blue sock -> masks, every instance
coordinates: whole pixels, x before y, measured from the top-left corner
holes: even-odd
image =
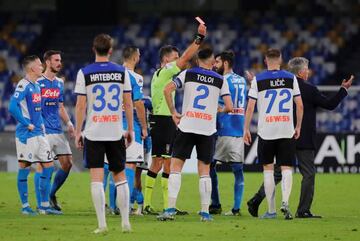
[[[116,193],[117,195],[115,183],[113,177],[112,173],[111,175],[110,173],[109,184],[109,203],[110,209],[111,207],[114,211],[116,207]]]
[[[130,204],[133,205],[134,205],[135,201],[137,201],[138,189],[134,188],[133,187],[133,191],[132,194],[130,198]]]
[[[137,190],[137,195],[136,200],[138,204],[138,205],[142,205],[144,202],[144,197],[142,191],[139,189],[134,189]]]
[[[239,210],[241,205],[242,200],[244,191],[244,182],[243,167],[243,163],[233,163],[231,166],[232,170],[234,174],[235,179],[234,186],[234,204],[233,209],[235,210]]]
[[[211,201],[211,205],[214,206],[220,206],[220,200],[218,186],[218,179],[216,171],[216,161],[214,160],[210,165],[210,175],[212,184]]]
[[[40,179],[41,173],[39,172],[35,172],[34,179],[35,192],[36,196],[37,207],[40,207],[41,206],[41,202],[40,187]]]
[[[133,192],[134,186],[135,171],[134,170],[130,168],[126,168],[125,171],[126,177],[129,187],[129,196],[131,197]]]
[[[50,197],[54,197],[59,188],[61,187],[67,178],[69,174],[69,172],[65,172],[64,170],[60,169],[59,169],[56,174],[51,188]]]
[[[17,181],[17,185],[20,198],[22,205],[23,208],[27,206],[29,206],[28,199],[28,176],[30,172],[30,168],[19,168],[18,172]]]
[[[106,192],[107,182],[109,174],[109,165],[106,163],[104,163],[104,177],[103,181],[104,187],[104,192]]]
[[[46,167],[48,168],[43,167],[43,171],[40,177],[39,185],[40,189],[41,201],[41,206],[43,207],[48,205],[49,199],[50,187],[51,177],[54,170],[54,169],[53,165],[52,167]]]

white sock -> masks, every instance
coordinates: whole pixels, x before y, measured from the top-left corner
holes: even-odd
[[[175,208],[176,206],[176,202],[178,194],[180,190],[181,184],[181,173],[177,172],[171,172],[169,176],[168,185],[168,208]]]
[[[204,212],[209,213],[209,207],[211,199],[211,195],[212,187],[211,180],[210,176],[206,175],[207,176],[201,176],[199,180],[199,188],[201,203],[201,212]]]
[[[126,225],[126,226],[130,225],[129,218],[129,206],[130,202],[129,191],[129,187],[127,181],[125,181],[127,180],[123,181],[115,183],[115,184],[117,191],[116,199],[118,207],[119,207],[122,220],[122,226]]]
[[[287,205],[288,205],[289,199],[291,193],[292,185],[292,170],[290,169],[284,169],[286,170],[282,170],[282,202],[283,202]]]
[[[102,182],[92,182],[91,185],[91,191],[92,199],[95,209],[97,217],[98,223],[98,227],[101,228],[106,228],[105,209],[105,196]]]
[[[275,190],[274,171],[272,170],[264,170],[264,184],[265,192],[268,204],[268,212],[270,213],[274,213],[276,212],[275,195]]]

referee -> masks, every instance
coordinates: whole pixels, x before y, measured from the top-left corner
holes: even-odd
[[[143,214],[158,215],[158,214],[152,207],[151,202],[153,189],[158,172],[163,168],[161,183],[163,194],[164,209],[166,209],[168,204],[168,180],[170,172],[170,159],[172,151],[172,144],[176,131],[176,127],[172,119],[172,116],[166,102],[163,92],[166,85],[171,82],[174,76],[187,67],[188,63],[198,50],[206,34],[206,25],[200,24],[198,28],[198,31],[193,42],[185,51],[180,58],[179,55],[179,51],[176,47],[168,45],[161,48],[160,51],[160,58],[161,66],[154,74],[151,83],[151,93],[153,109],[153,114],[150,118],[150,133],[152,140],[152,155],[153,159],[145,180],[145,192],[144,207]],[[177,214],[186,214],[184,213],[180,213],[177,209]]]

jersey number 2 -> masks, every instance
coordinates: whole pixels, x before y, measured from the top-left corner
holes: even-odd
[[[203,110],[207,107],[198,103],[200,102],[198,101],[205,99],[209,96],[209,89],[208,87],[204,85],[201,85],[196,88],[196,91],[200,92],[204,92],[199,95],[195,97],[194,101],[193,108],[195,108]]]
[[[97,95],[95,100],[93,106],[94,111],[102,111],[106,106],[106,101],[104,97],[105,97],[106,94],[113,94],[111,99],[115,101],[113,102],[108,102],[107,106],[111,111],[115,111],[119,110],[120,102],[119,98],[120,94],[120,89],[119,85],[115,84],[111,85],[110,85],[108,89],[108,93],[106,91],[104,86],[100,85],[95,85],[92,90],[92,93],[95,94],[99,91],[99,94]]]

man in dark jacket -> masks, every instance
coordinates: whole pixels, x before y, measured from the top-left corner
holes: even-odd
[[[295,57],[288,62],[289,70],[296,75],[298,82],[304,106],[304,113],[300,137],[297,141],[296,148],[297,149],[296,154],[298,160],[300,173],[301,173],[303,177],[301,185],[301,192],[300,199],[296,215],[297,218],[321,218],[321,216],[313,215],[310,210],[314,194],[315,172],[316,172],[314,163],[315,155],[316,120],[316,109],[319,107],[329,110],[334,110],[347,95],[347,90],[352,84],[354,76],[352,76],[347,80],[343,80],[339,91],[333,97],[329,98],[325,96],[318,90],[316,86],[307,83],[310,72],[308,66],[309,62],[306,58],[300,57]],[[248,202],[248,210],[252,216],[257,216],[258,208],[265,195],[262,185],[258,192]],[[275,182],[278,183],[281,179],[281,173],[277,173],[275,168]]]

